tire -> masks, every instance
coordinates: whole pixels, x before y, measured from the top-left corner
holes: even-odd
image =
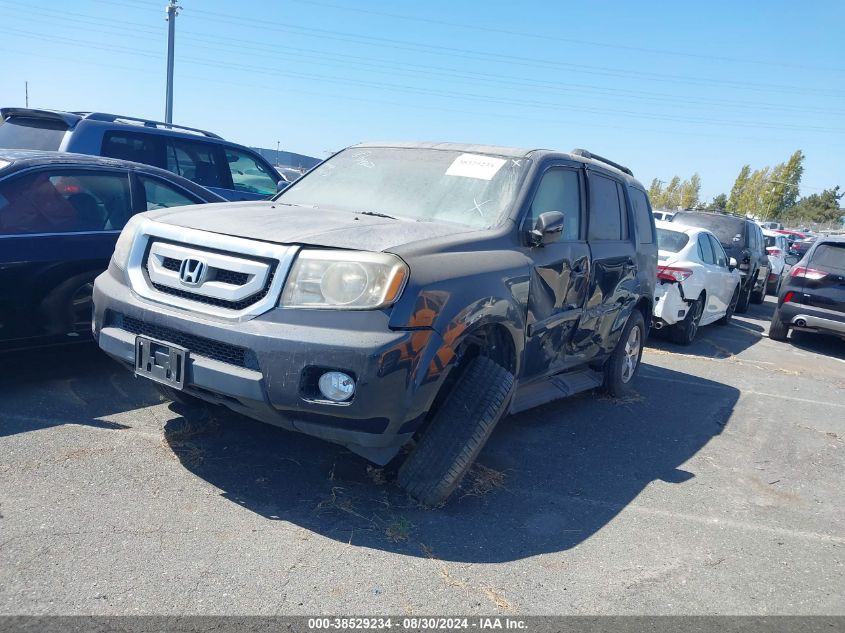
[[[778,310],[776,309],[772,316],[769,328],[769,338],[778,341],[786,341],[789,329],[787,325],[783,323]]]
[[[735,289],[725,315],[715,322],[719,325],[725,325],[729,324],[736,310],[741,290],[741,283]]]
[[[604,366],[604,390],[613,397],[622,397],[632,392],[632,383],[640,363],[645,337],[645,324],[641,312],[635,309],[629,318],[613,353]],[[635,329],[639,331],[637,335],[631,334]],[[631,340],[634,336],[638,336],[635,343]],[[633,349],[628,349],[630,344]]]
[[[747,285],[747,288],[743,289],[741,286],[740,296],[736,306],[735,312],[741,314],[747,312],[750,302],[753,285],[750,281]]]
[[[487,357],[477,356],[468,363],[441,407],[436,413],[411,453],[399,469],[397,481],[401,487],[423,504],[433,506],[443,503],[455,489],[478,455],[498,422],[507,412],[515,387],[515,379],[511,373]]]
[[[674,324],[670,329],[670,335],[672,342],[682,345],[690,345],[694,340],[698,330],[705,303],[704,295],[702,294],[690,307],[684,320],[679,323]]]
[[[76,335],[85,334],[90,332],[93,283],[100,271],[89,271],[67,279],[51,290],[42,301],[39,307],[39,315],[42,332],[49,335]]]
[[[760,291],[752,291],[750,298],[751,302],[755,304],[761,304],[764,302],[766,293],[766,288],[765,284]]]

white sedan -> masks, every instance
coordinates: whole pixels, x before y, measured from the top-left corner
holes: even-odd
[[[727,324],[733,315],[739,296],[741,279],[736,260],[728,257],[715,235],[705,229],[658,221],[657,225],[658,251],[657,281],[652,324],[655,330],[666,329],[674,342],[687,345],[695,339],[699,326],[717,322]]]

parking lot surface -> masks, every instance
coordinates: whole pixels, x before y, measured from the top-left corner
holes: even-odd
[[[379,469],[339,447],[221,411],[186,410],[161,401],[154,389],[87,345],[5,357],[0,364],[0,610],[4,614],[320,614],[595,614],[845,614],[845,342],[801,334],[779,344],[765,337],[772,298],[726,327],[707,326],[687,349],[656,338],[645,351],[635,396],[619,401],[592,392],[503,419],[470,476],[443,509],[417,506]]]

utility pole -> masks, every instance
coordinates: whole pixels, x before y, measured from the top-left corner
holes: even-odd
[[[29,107],[28,94],[28,81],[25,81],[25,107],[27,108]]]
[[[179,7],[175,0],[169,0],[169,4],[166,7],[168,26],[168,45],[167,68],[166,106],[165,119],[165,123],[172,124],[173,99],[173,83],[174,61],[175,29],[175,21]]]

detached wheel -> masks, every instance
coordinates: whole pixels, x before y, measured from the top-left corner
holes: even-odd
[[[769,338],[778,341],[786,341],[789,328],[782,320],[779,313],[779,310],[776,309],[772,316],[769,328]]]
[[[399,469],[398,484],[423,504],[432,506],[444,502],[457,486],[480,452],[499,420],[506,414],[515,386],[514,375],[488,358],[479,356],[470,361],[440,408],[435,414],[413,451]]]
[[[734,312],[742,314],[747,312],[751,298],[753,285],[750,281],[745,289],[740,285],[740,295]]]
[[[741,283],[735,289],[727,310],[723,317],[715,322],[719,325],[725,325],[729,324],[737,307],[738,302],[741,289]]]
[[[670,336],[672,341],[677,344],[684,345],[690,345],[695,339],[703,312],[706,298],[702,295],[693,303],[683,321],[672,326],[670,330]]]
[[[612,397],[621,397],[628,394],[632,389],[632,383],[640,363],[645,337],[645,324],[641,312],[635,309],[629,318],[613,353],[606,363],[604,369],[604,388]]]

